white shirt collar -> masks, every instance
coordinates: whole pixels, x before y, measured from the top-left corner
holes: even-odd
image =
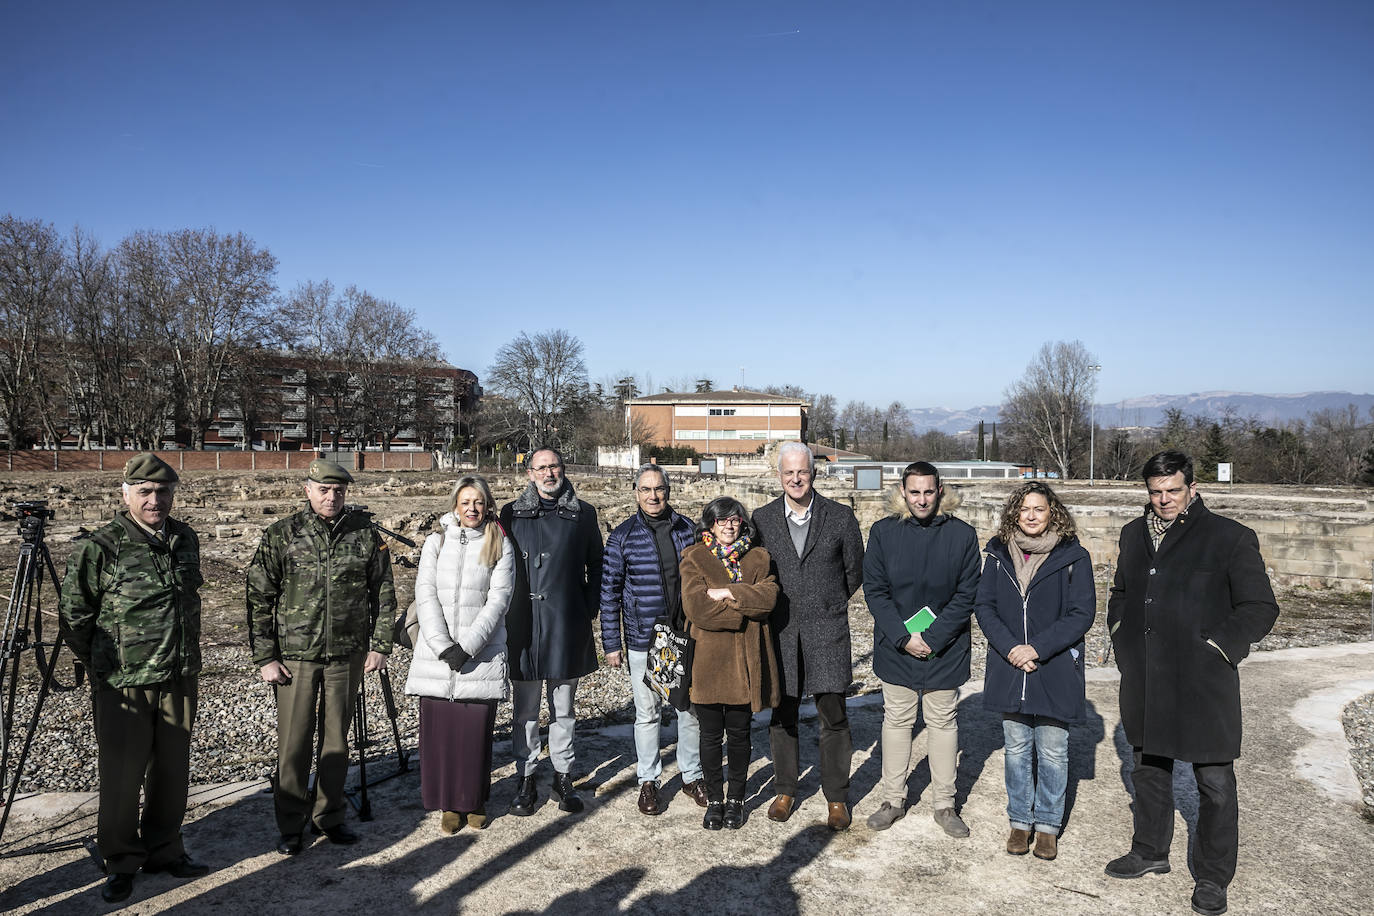
[[[814,496],[804,511],[798,512],[792,508],[790,503],[784,496],[784,505],[785,517],[793,523],[799,526],[807,524],[811,517],[815,504]]]

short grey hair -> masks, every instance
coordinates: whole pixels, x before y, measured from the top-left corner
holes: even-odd
[[[781,444],[778,450],[778,459],[780,468],[783,458],[790,454],[804,454],[807,459],[809,468],[814,474],[814,466],[815,460],[814,455],[811,450],[805,443],[798,441],[786,441]]]
[[[671,493],[671,484],[667,475],[660,466],[655,463],[652,462],[641,465],[637,471],[631,488],[636,490],[639,486],[641,478],[647,473],[659,473],[669,494]]]

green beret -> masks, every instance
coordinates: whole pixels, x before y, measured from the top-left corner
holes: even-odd
[[[178,482],[179,476],[173,468],[153,453],[140,453],[128,461],[124,467],[124,482],[131,484],[144,481],[169,484]]]
[[[338,464],[323,458],[317,458],[311,462],[309,468],[308,479],[319,483],[332,484],[347,484],[354,481],[348,471]]]

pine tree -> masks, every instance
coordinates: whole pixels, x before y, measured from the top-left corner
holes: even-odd
[[[984,460],[988,459],[985,446],[985,424],[981,419],[978,423],[978,432],[977,447],[975,457]]]
[[[997,434],[997,425],[994,421],[992,425],[992,431],[990,447],[990,460],[995,461],[1001,461],[1000,445]]]
[[[1218,423],[1213,422],[1209,426],[1203,442],[1202,455],[1196,475],[1198,479],[1207,482],[1215,482],[1217,478],[1217,464],[1230,462],[1231,456],[1231,450]]]

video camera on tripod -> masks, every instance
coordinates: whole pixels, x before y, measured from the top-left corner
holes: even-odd
[[[57,661],[62,645],[58,612],[61,584],[45,539],[47,522],[56,517],[45,499],[12,503],[21,539],[18,559],[0,636],[0,773],[3,778],[3,810],[0,814],[0,832],[2,836],[47,694],[51,690],[66,691],[79,687],[84,678],[84,668],[76,662],[71,684],[63,684],[56,679]],[[17,758],[11,753],[22,659],[31,650],[42,680]],[[43,602],[44,570],[53,589],[54,599],[45,611]]]

